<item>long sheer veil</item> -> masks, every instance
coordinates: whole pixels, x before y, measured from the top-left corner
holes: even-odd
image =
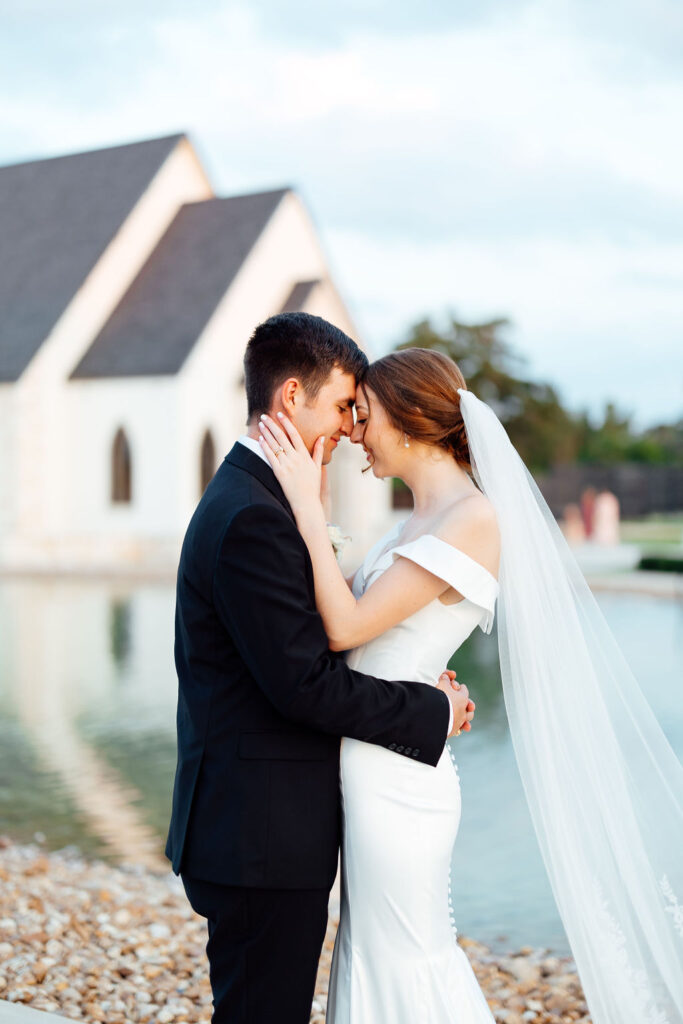
[[[498,639],[504,696],[515,753],[544,862],[595,1024],[683,1024],[683,770],[634,677],[544,499],[492,409],[463,388],[459,392],[475,480],[495,507],[502,541],[500,576]]]

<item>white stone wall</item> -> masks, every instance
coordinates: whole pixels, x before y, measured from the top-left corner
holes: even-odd
[[[148,257],[182,203],[210,197],[213,191],[189,143],[183,139],[168,157],[19,380],[13,387],[12,433],[15,440],[16,473],[12,516],[16,524],[5,546],[4,562],[20,564],[48,564],[60,559],[66,539],[74,532],[74,476],[98,472],[72,444],[74,416],[70,406],[73,384],[67,379]],[[98,430],[96,421],[79,420],[79,431]]]
[[[174,552],[178,531],[179,440],[178,435],[178,386],[174,377],[71,381],[68,405],[68,446],[75,457],[71,461],[60,547],[65,557],[101,564],[122,559],[138,564],[163,561],[166,551]],[[113,503],[111,498],[112,452],[114,438],[119,427],[125,431],[131,454],[131,503]]]
[[[153,569],[173,574],[187,523],[200,497],[200,453],[205,430],[212,431],[218,466],[246,425],[246,400],[241,382],[244,349],[256,324],[279,310],[296,282],[320,277],[325,283],[312,292],[306,310],[329,319],[358,340],[346,309],[330,283],[326,261],[305,208],[295,193],[286,193],[177,376],[69,381],[68,377],[181,204],[210,195],[209,187],[189,143],[180,143],[18,383],[0,387],[0,568],[124,572],[130,569]],[[334,518],[354,540],[344,564],[352,564],[389,525],[389,488],[368,474],[361,476],[363,454],[344,441],[335,454],[330,472]],[[111,502],[112,444],[118,429],[123,427],[131,449],[133,499],[127,505]]]
[[[14,402],[14,386],[9,383],[0,383],[0,556],[9,534],[13,527],[16,504],[15,496],[16,486],[16,468],[14,426],[15,420],[13,412]]]

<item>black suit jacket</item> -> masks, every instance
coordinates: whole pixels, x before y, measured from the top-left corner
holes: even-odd
[[[238,441],[210,482],[191,520],[184,539],[177,578],[175,656],[179,687],[177,719],[178,753],[167,854],[175,871],[226,885],[274,888],[327,888],[334,881],[340,837],[339,737],[343,735],[389,747],[434,766],[443,751],[449,717],[448,699],[431,685],[384,681],[350,670],[341,656],[330,651],[321,618],[316,611],[312,565],[286,499],[269,466]]]

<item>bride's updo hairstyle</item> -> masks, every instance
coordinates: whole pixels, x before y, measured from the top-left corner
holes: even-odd
[[[456,363],[438,351],[416,348],[410,348],[389,354],[370,364],[361,381],[361,385],[367,385],[377,397],[392,424],[414,440],[445,449],[466,469],[470,470],[470,456],[465,427],[460,409],[459,388],[466,389],[466,382]]]

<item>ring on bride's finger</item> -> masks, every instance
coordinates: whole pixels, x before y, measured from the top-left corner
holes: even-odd
[[[274,454],[278,457],[280,457],[278,456],[286,450],[282,447],[280,447],[274,450]]]
[[[455,734],[457,736],[459,736],[460,735],[462,730],[460,729],[458,729]]]

